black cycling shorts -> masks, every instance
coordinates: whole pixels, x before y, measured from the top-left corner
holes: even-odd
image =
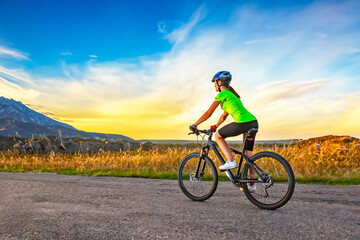
[[[234,122],[226,125],[217,131],[224,138],[236,136],[246,133],[252,128],[257,128],[258,130],[258,124],[257,120],[253,120],[253,121],[242,123],[236,123]],[[255,140],[256,132],[251,132],[253,133],[249,136],[253,139],[249,141],[247,139],[246,144],[244,147],[245,150],[253,151],[254,144]]]

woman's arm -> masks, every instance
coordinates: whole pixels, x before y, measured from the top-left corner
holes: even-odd
[[[199,119],[194,125],[197,126],[201,123],[207,120],[212,114],[218,106],[220,103],[220,101],[214,101],[210,107]]]
[[[216,128],[218,128],[226,119],[229,114],[225,111],[224,112],[220,118],[219,119],[216,125]]]
[[[240,96],[230,85],[229,89],[231,92],[239,98],[240,98]]]

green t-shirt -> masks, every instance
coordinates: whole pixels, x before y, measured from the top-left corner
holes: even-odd
[[[216,96],[214,101],[220,101],[221,103],[221,108],[225,111],[231,115],[236,123],[242,123],[257,120],[255,116],[250,113],[243,105],[240,99],[235,95],[228,89],[224,89],[226,90],[223,90]]]

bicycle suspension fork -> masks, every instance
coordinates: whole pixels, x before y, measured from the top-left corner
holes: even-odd
[[[206,163],[205,158],[208,154],[209,148],[208,146],[204,147],[203,147],[200,153],[200,155],[198,163],[196,170],[195,178],[197,178],[201,177],[203,174],[205,169]],[[201,172],[200,172],[199,171],[201,167]],[[199,177],[199,172],[200,174],[200,176]],[[202,159],[203,160],[203,164],[202,161]],[[201,165],[202,162],[202,166]]]

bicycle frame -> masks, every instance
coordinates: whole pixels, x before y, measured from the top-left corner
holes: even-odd
[[[262,182],[263,175],[265,172],[254,163],[250,161],[249,156],[248,158],[245,154],[245,150],[243,147],[243,151],[239,151],[235,149],[230,147],[231,151],[236,154],[240,154],[241,156],[236,175],[230,170],[226,170],[230,179],[233,183],[250,182],[255,183]],[[208,156],[209,150],[212,149],[221,162],[223,164],[227,163],[226,162],[218,149],[218,145],[215,141],[211,140],[212,134],[212,132],[209,136],[208,141],[206,146],[202,147],[198,164],[196,169],[195,178],[199,178],[199,171],[201,163],[201,160]],[[244,158],[247,163],[255,170],[260,179],[261,180],[255,179],[251,180],[253,179],[240,180],[241,168],[242,163]],[[206,165],[205,159],[201,168],[201,173],[203,173]],[[245,146],[247,139],[246,137],[245,139],[244,146]],[[260,170],[263,174],[262,174],[257,170]]]

